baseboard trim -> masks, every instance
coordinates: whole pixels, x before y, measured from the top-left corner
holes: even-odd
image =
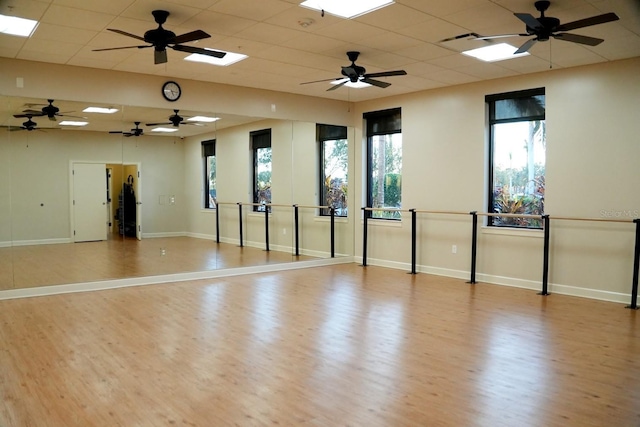
[[[0,300],[43,296],[72,293],[114,289],[126,287],[137,286],[206,279],[211,279],[250,274],[256,274],[324,266],[353,263],[353,257],[346,257],[304,261],[294,261],[285,263],[243,267],[197,272],[164,275],[91,282],[57,285],[29,288],[25,288],[0,291]]]
[[[631,294],[620,293],[596,289],[592,289],[560,284],[549,283],[547,288],[549,294],[560,294],[623,304],[629,304],[631,301]],[[541,282],[516,278],[476,273],[476,282],[527,289],[534,291],[542,291]],[[460,279],[469,281],[470,277],[470,271],[448,269],[430,266],[416,265],[416,272]],[[402,270],[411,271],[411,264],[407,263],[376,259],[367,258],[367,265],[372,265]],[[362,257],[354,257],[354,262],[362,264]]]
[[[27,246],[40,245],[61,244],[65,244],[74,242],[70,238],[54,238],[52,239],[25,240],[17,241],[10,241],[0,242],[0,247],[10,247]]]

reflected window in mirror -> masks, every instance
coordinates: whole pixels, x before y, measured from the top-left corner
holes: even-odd
[[[272,161],[271,138],[271,128],[258,131],[254,131],[250,133],[253,163],[253,203],[259,204],[253,208],[253,210],[263,212],[269,207],[264,206],[271,203]]]
[[[339,126],[320,124],[316,124],[316,130],[319,149],[320,169],[320,178],[319,176],[320,189],[319,193],[320,197],[319,204],[322,206],[327,206],[335,208],[335,216],[346,217],[348,212],[347,200],[348,182],[348,151],[347,128],[343,126]],[[330,209],[320,209],[320,215],[325,216],[330,215]]]
[[[207,209],[215,209],[217,205],[216,190],[216,152],[215,154],[216,139],[202,141],[202,148],[204,167],[203,166],[204,176],[204,207]]]
[[[367,137],[367,206],[372,208],[389,209],[401,209],[402,155],[401,108],[365,113]],[[401,220],[400,212],[388,210],[365,211],[372,218],[382,219]]]

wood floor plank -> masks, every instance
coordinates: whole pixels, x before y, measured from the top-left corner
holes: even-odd
[[[532,291],[484,284],[469,285],[460,280],[351,264],[282,272],[63,295],[0,301],[0,426],[344,426],[640,426],[640,320],[637,313],[617,304],[559,295],[541,296]]]

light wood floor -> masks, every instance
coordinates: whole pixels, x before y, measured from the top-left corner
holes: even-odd
[[[150,238],[139,241],[134,238],[115,238],[108,241],[60,244],[22,246],[0,248],[0,290],[97,281],[203,271],[237,267],[262,265],[313,259],[306,256],[296,257],[289,253],[250,247],[241,247],[231,244],[217,244],[212,240],[184,237],[170,237],[166,238]]]
[[[638,313],[617,304],[560,295],[540,296],[533,291],[483,284],[469,285],[460,280],[374,267],[347,264],[282,272],[81,293],[0,301],[0,426],[307,426],[518,426],[640,426],[640,327]]]

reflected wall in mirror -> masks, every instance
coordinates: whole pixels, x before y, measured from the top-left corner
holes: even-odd
[[[223,268],[329,257],[328,220],[317,217],[318,210],[300,211],[299,257],[295,252],[294,204],[317,204],[317,177],[307,173],[317,170],[317,148],[315,124],[194,111],[107,105],[55,100],[50,103],[58,109],[51,119],[44,111],[51,104],[45,99],[2,97],[0,101],[0,251],[1,290],[205,271]],[[249,135],[253,130],[272,129],[272,211],[267,215],[253,211],[252,163]],[[218,210],[206,208],[206,167],[202,141],[215,141],[215,196]],[[351,221],[339,219],[337,223],[336,254],[353,255]],[[116,109],[110,114],[84,111],[89,106]],[[68,120],[87,122],[84,126],[63,125]],[[265,252],[267,223],[269,228],[269,252]],[[176,127],[173,122],[177,115],[183,119]],[[241,214],[237,202],[245,203]],[[217,215],[221,229],[215,228]],[[28,121],[35,122],[35,126],[23,124]],[[206,122],[207,117],[219,120]]]

